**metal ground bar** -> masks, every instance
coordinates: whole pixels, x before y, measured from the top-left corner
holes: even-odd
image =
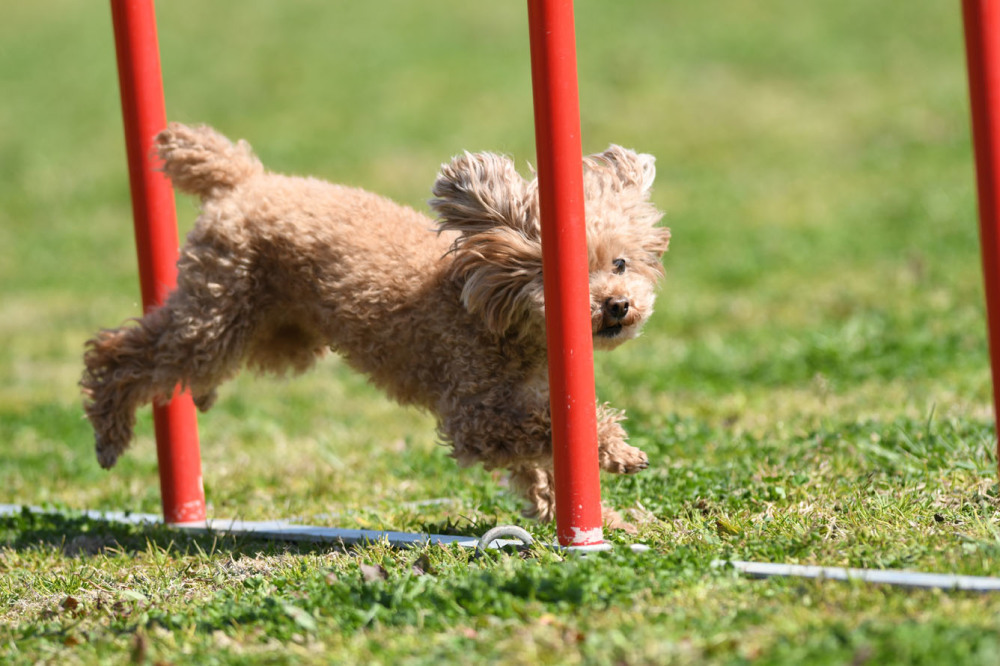
[[[428,544],[446,545],[455,544],[464,548],[475,549],[480,547],[480,538],[451,535],[321,527],[296,524],[284,520],[254,521],[212,519],[204,521],[182,524],[171,524],[170,527],[194,534],[217,534],[244,535],[252,538],[352,545],[383,543],[399,548],[422,546]],[[712,567],[731,567],[754,578],[793,577],[824,580],[853,581],[913,588],[990,592],[1000,591],[1000,578],[897,570],[885,570],[719,560],[714,560]],[[162,517],[153,514],[87,510],[71,513],[88,519],[129,524],[163,524]],[[18,514],[25,510],[35,513],[59,513],[41,507],[0,504],[0,516]],[[583,555],[613,549],[613,545],[605,543],[598,546],[564,548],[553,544],[546,547]],[[492,548],[524,545],[523,539],[492,539]],[[648,552],[650,547],[640,544],[632,544],[628,548],[635,552]],[[498,536],[510,535],[501,525]]]
[[[1000,591],[1000,578],[951,574],[929,573],[890,569],[884,570],[818,566],[717,560],[712,562],[712,566],[717,567],[731,566],[740,572],[756,578],[785,577],[795,577],[825,580],[856,581],[872,584],[886,584],[900,587],[988,592]]]

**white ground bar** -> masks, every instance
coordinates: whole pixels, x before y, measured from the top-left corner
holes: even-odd
[[[732,566],[737,570],[753,577],[764,578],[777,576],[860,582],[918,588],[932,588],[952,590],[963,590],[983,592],[992,591],[1000,591],[1000,578],[948,574],[928,573],[889,569],[885,570],[767,563],[717,560],[712,563],[715,567]]]

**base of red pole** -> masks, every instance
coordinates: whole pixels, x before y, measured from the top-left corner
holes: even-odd
[[[166,523],[179,524],[203,522],[206,518],[206,512],[195,409],[190,393],[185,392],[177,395],[167,404],[154,406],[154,425],[156,437],[163,515]]]

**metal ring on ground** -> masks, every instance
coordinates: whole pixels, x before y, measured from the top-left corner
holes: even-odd
[[[483,534],[478,543],[477,549],[483,551],[489,549],[496,540],[507,537],[516,539],[521,541],[524,547],[530,546],[535,542],[530,533],[520,527],[512,525],[503,525],[494,527]]]

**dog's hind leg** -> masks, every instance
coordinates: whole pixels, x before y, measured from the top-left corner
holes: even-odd
[[[170,320],[170,313],[161,308],[148,314],[135,325],[112,330],[104,330],[88,342],[84,360],[86,368],[81,383],[86,399],[84,409],[94,429],[97,457],[102,467],[110,468],[132,440],[136,409],[141,405],[149,402],[159,393],[173,391],[173,384],[165,388],[154,383],[157,340],[163,335]]]
[[[553,471],[541,467],[523,466],[516,466],[511,469],[510,478],[511,485],[527,501],[527,505],[523,512],[526,517],[535,518],[541,521],[552,521],[555,517],[555,507],[556,501]]]
[[[237,372],[246,337],[245,323],[234,317],[221,317],[217,308],[214,318],[201,313],[192,313],[183,294],[175,292],[163,306],[148,313],[134,325],[103,331],[87,343],[88,348],[84,356],[85,370],[81,383],[86,398],[84,409],[94,429],[97,458],[102,467],[111,468],[132,440],[137,408],[155,400],[169,400],[179,385],[191,389],[199,408],[206,410],[214,400],[214,387]]]

